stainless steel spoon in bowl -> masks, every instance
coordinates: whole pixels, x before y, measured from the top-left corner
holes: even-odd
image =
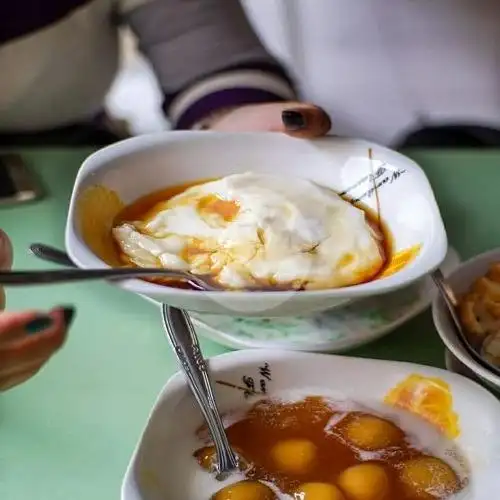
[[[226,479],[228,475],[238,469],[238,457],[232,450],[224,428],[223,422],[218,409],[206,361],[203,357],[196,333],[189,317],[185,311],[162,304],[162,318],[167,337],[179,361],[181,368],[185,375],[189,386],[200,408],[205,419],[215,447],[217,462],[215,468],[217,479],[222,480]]]
[[[153,268],[114,268],[110,269],[78,269],[56,270],[24,271],[0,271],[0,285],[7,286],[21,286],[51,284],[95,280],[120,280],[138,277],[151,277],[156,276],[181,280],[188,282],[196,288],[203,291],[216,290],[211,285],[199,277],[187,272]]]
[[[0,271],[0,285],[9,286],[21,286],[62,283],[103,279],[104,280],[116,280],[129,279],[135,277],[146,277],[157,276],[182,280],[187,282],[197,289],[205,291],[215,290],[217,289],[201,277],[188,272],[154,268],[123,268],[89,269],[75,269],[73,264],[73,269],[55,270],[19,271]],[[45,260],[59,260],[59,258],[55,258],[56,253],[50,252]],[[40,248],[34,255],[40,257]],[[67,265],[70,261],[68,256],[68,262],[63,265]]]
[[[494,365],[480,355],[470,342],[466,334],[457,311],[458,301],[451,287],[447,282],[441,271],[438,269],[431,273],[431,277],[441,296],[449,313],[456,330],[458,337],[467,353],[479,364],[488,370],[500,376],[500,368]]]
[[[29,249],[32,254],[40,259],[60,265],[70,267],[77,267],[74,263],[70,258],[66,252],[55,247],[54,247],[40,243],[34,243],[29,246]]]

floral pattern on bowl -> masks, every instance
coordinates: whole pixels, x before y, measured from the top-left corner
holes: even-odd
[[[381,337],[426,309],[431,302],[434,291],[430,278],[425,278],[405,289],[379,296],[358,300],[347,305],[310,316],[270,318],[236,317],[209,314],[191,313],[191,317],[199,334],[228,347],[235,348],[283,348],[296,350],[337,352],[356,347]],[[457,252],[450,248],[441,268],[445,274],[449,273],[460,263]]]

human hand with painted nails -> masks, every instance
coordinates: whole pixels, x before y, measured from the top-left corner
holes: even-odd
[[[330,118],[324,110],[311,104],[298,102],[277,102],[273,103],[246,105],[222,112],[218,115],[214,115],[206,124],[205,128],[216,131],[235,132],[274,131],[283,132],[294,137],[307,138],[312,138],[325,135],[331,128]]]
[[[22,383],[36,374],[45,364],[61,347],[65,341],[67,329],[71,322],[74,315],[74,309],[70,307],[59,307],[47,312],[32,311],[14,312],[0,312],[0,391],[4,391]],[[10,269],[12,262],[12,248],[9,240],[5,233],[0,230],[0,269]],[[4,291],[0,289],[0,310],[5,306],[5,296]]]

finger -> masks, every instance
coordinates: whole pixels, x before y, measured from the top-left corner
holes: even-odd
[[[0,229],[0,270],[8,270],[12,266],[13,254],[12,246],[10,241],[8,237],[5,232]],[[5,297],[5,292],[3,288],[4,287],[0,287],[0,311],[4,309],[6,300]]]
[[[4,379],[16,377],[20,374],[33,371],[33,370],[41,368],[50,358],[52,356],[45,356],[40,358],[39,358],[28,361],[22,362],[13,366],[9,368],[2,368],[0,371],[0,379]]]
[[[23,338],[12,343],[9,347],[16,349],[26,349],[27,352],[33,352],[35,359],[37,352],[41,358],[45,353],[50,354],[62,347],[66,338],[66,332],[74,317],[75,309],[69,305],[65,307],[59,307],[51,311],[48,315],[40,316],[36,319],[28,323],[25,327],[27,334]]]
[[[0,348],[13,340],[24,338],[30,330],[28,326],[33,322],[34,322],[45,316],[38,312],[33,310],[29,311],[17,312],[4,312],[0,313]]]
[[[300,104],[296,106],[289,106],[281,112],[281,116],[283,127],[283,131],[289,135],[296,137],[307,138],[319,137],[325,135],[331,129],[331,122],[329,117],[325,111],[316,106],[308,104]]]
[[[23,368],[39,360],[45,360],[55,353],[63,345],[66,335],[66,328],[61,324],[56,324],[45,332],[33,337],[27,337],[11,342],[4,347],[0,348],[0,375],[10,374],[19,368]]]
[[[10,376],[0,376],[0,391],[5,391],[23,383],[37,374],[41,370],[43,363],[30,369],[19,372],[17,374]]]
[[[13,257],[13,251],[12,246],[10,240],[7,235],[4,231],[0,229],[0,269],[5,270],[9,269],[12,265]]]
[[[4,344],[5,340],[14,335],[24,337],[43,332],[56,324],[62,315],[62,320],[67,324],[71,321],[74,311],[74,307],[58,307],[47,314],[41,313],[37,311],[7,312],[0,313],[0,347]]]
[[[241,132],[264,131],[284,132],[295,137],[311,138],[326,134],[331,126],[330,120],[327,114],[320,108],[311,104],[296,102],[277,102],[273,103],[244,106],[233,110],[217,120],[209,127],[213,130],[227,132]]]
[[[67,327],[71,321],[74,314],[74,309],[66,307],[57,309],[53,311],[47,316],[42,316],[24,325],[25,335],[4,345],[0,345],[0,372],[9,371],[14,367],[31,362],[38,359],[43,359],[48,357],[61,348],[66,338]],[[33,335],[33,323],[37,328],[44,327],[37,333]]]

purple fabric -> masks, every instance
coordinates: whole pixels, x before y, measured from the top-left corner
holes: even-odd
[[[283,97],[268,91],[251,87],[247,88],[237,88],[227,89],[212,93],[197,101],[183,113],[177,122],[176,129],[190,129],[193,125],[217,110],[243,105],[282,101],[286,100]]]
[[[211,74],[205,74],[196,80],[190,82],[180,89],[174,92],[164,94],[163,109],[168,116],[168,110],[173,101],[184,91],[189,87],[199,82],[211,77],[236,71],[247,70],[254,70],[275,76],[284,81],[295,91],[294,83],[283,67],[268,61],[246,61],[239,64],[235,64],[224,67]]]
[[[90,2],[92,0],[2,0],[2,6],[0,20],[0,44],[4,44],[12,40],[37,31],[50,25],[65,17],[74,10]]]

